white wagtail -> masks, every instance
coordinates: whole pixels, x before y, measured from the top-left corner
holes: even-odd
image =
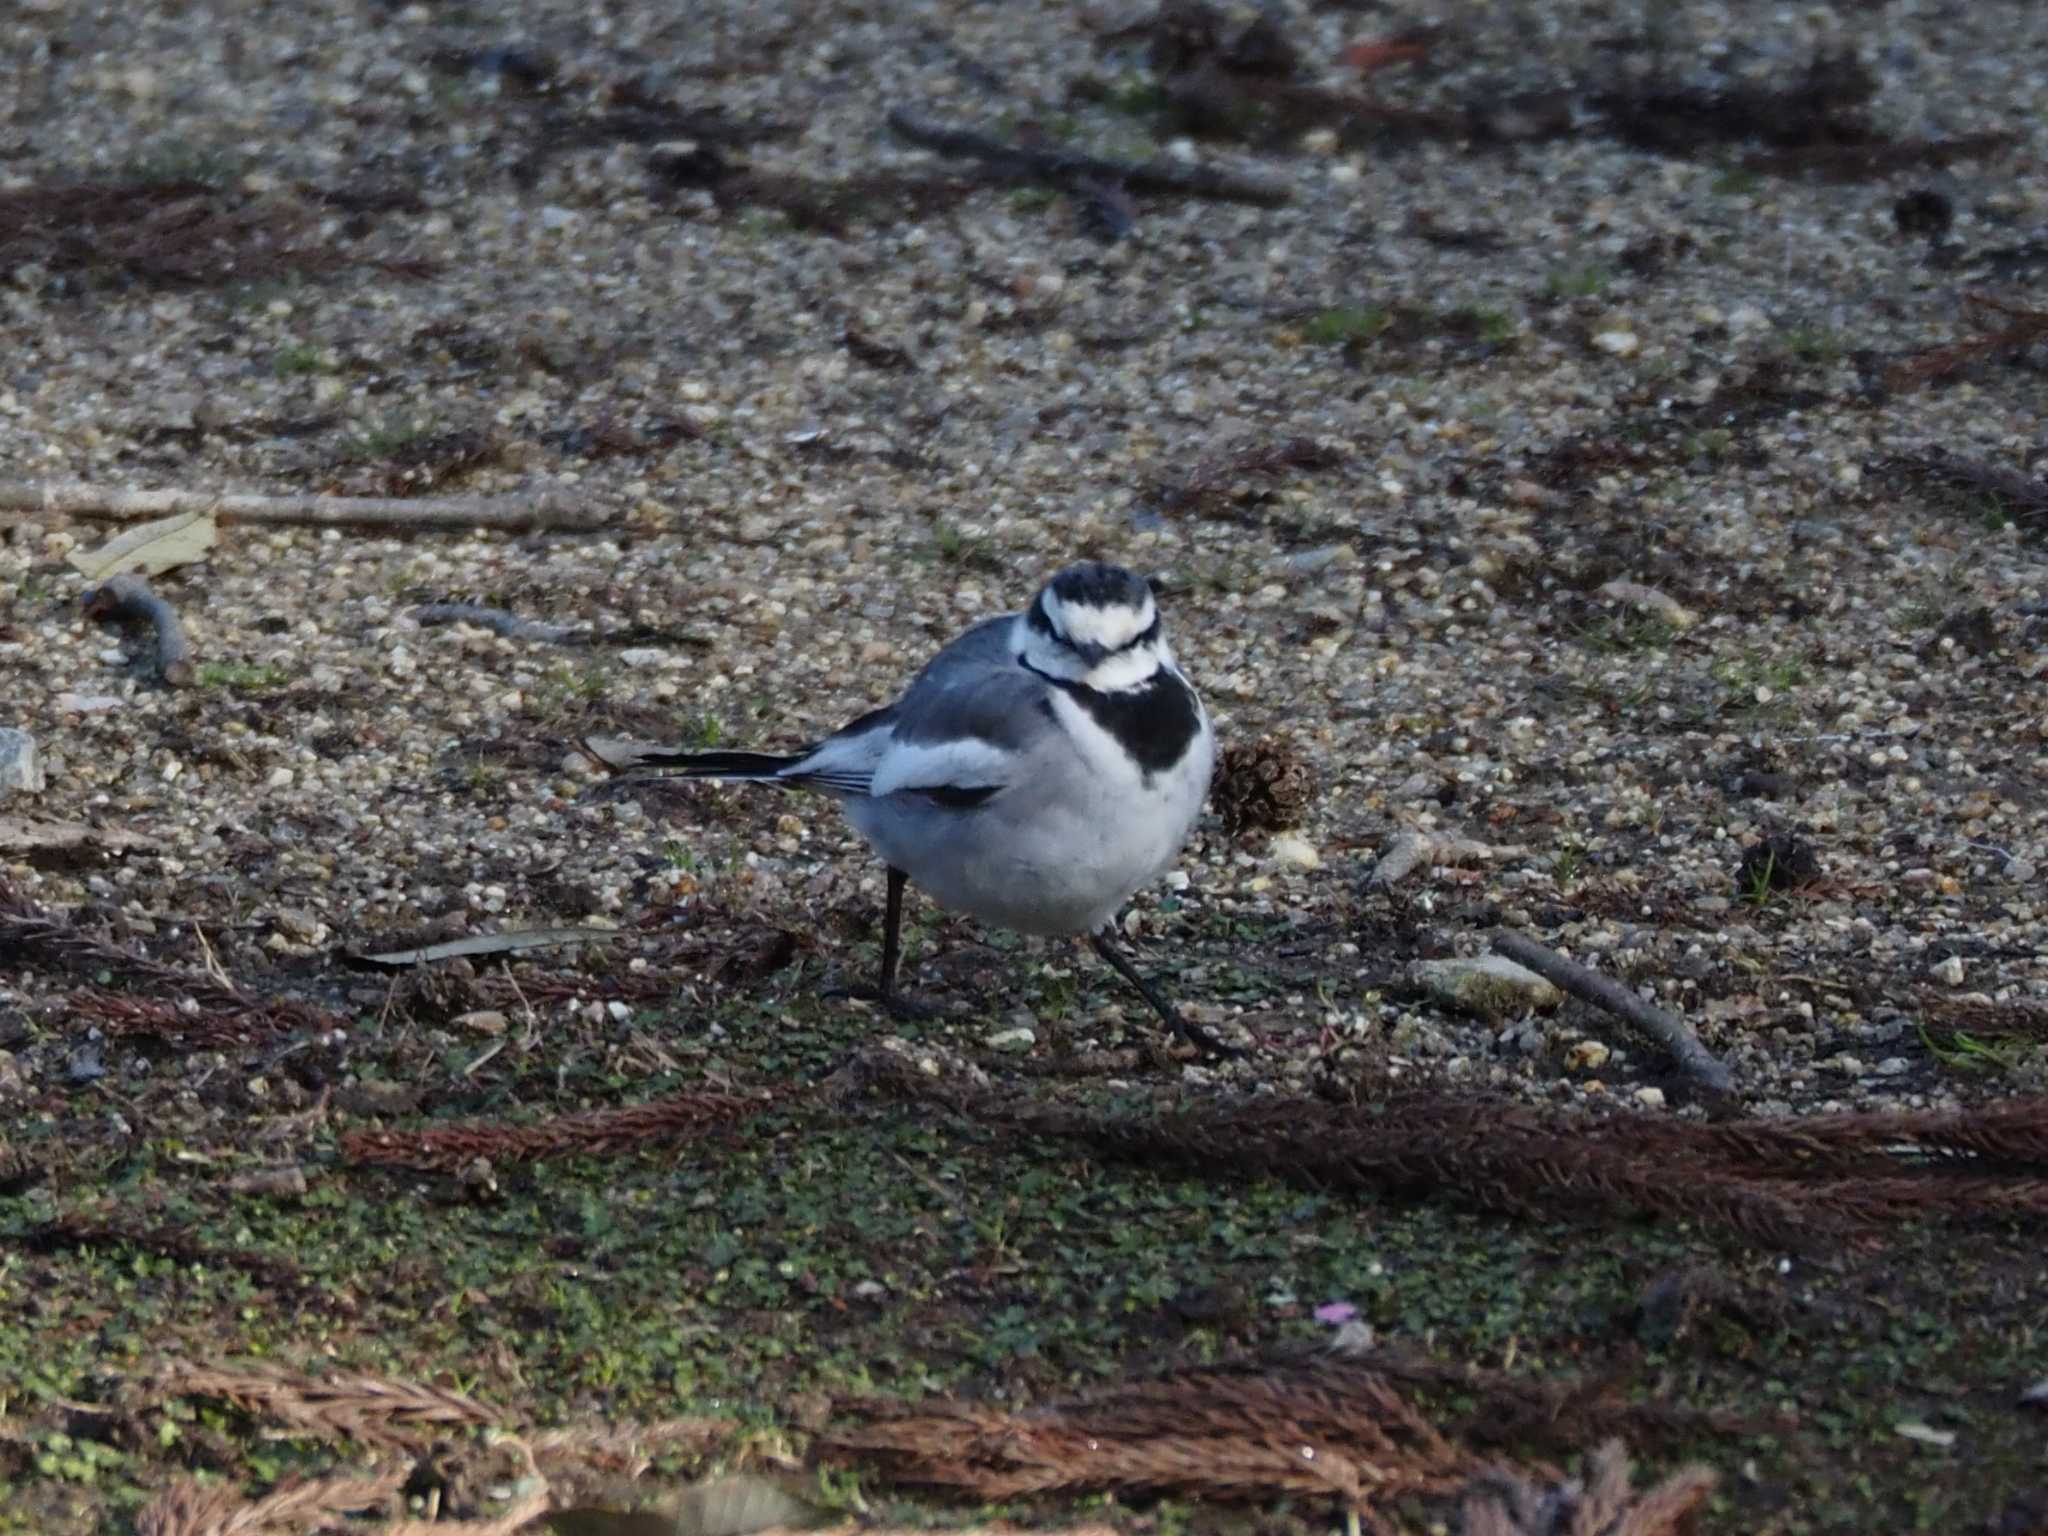
[[[879,984],[869,995],[897,1013],[916,1010],[896,989],[904,889],[912,881],[943,906],[1001,927],[1044,936],[1088,935],[1096,952],[1140,993],[1174,1031],[1212,1055],[1234,1053],[1185,1018],[1119,951],[1107,930],[1124,901],[1172,864],[1192,828],[1211,782],[1214,735],[1200,700],[1175,663],[1147,582],[1122,567],[1093,562],[1071,565],[1049,579],[1026,610],[977,623],[930,659],[900,698],[793,756],[737,751],[638,750],[612,764],[698,778],[793,785],[830,795],[887,865],[887,910]]]

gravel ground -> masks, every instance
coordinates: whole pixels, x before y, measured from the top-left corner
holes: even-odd
[[[1405,960],[1372,939],[1391,923],[1360,877],[1394,828],[1450,834],[1497,850],[1484,864],[1413,879],[1397,921],[1410,950],[1469,949],[1500,918],[1646,983],[1695,1019],[1761,1103],[1805,1105],[1955,1092],[1913,1028],[1923,993],[2043,1000],[2041,869],[2048,860],[2043,561],[2020,529],[1882,466],[1928,445],[2013,468],[2038,446],[2041,377],[2024,348],[1931,386],[1885,387],[1898,359],[1979,330],[1960,295],[1985,288],[2023,301],[2040,265],[2039,129],[2048,23],[2032,6],[1988,6],[1937,23],[1919,7],[1696,7],[1664,20],[1670,67],[1700,86],[1797,81],[1812,58],[1852,46],[1876,80],[1871,122],[1888,136],[2014,132],[2012,147],[1947,166],[1844,181],[1743,170],[1744,144],[1672,159],[1590,132],[1530,144],[1380,143],[1313,128],[1274,147],[1198,146],[1140,114],[1075,101],[1074,81],[1147,81],[1145,42],[1067,8],[665,12],[528,5],[488,23],[424,7],[312,8],[287,25],[209,11],[25,7],[11,21],[7,184],[195,174],[306,216],[305,242],[375,265],[251,281],[166,283],[47,256],[10,273],[0,457],[14,475],[201,490],[558,491],[614,516],[601,535],[389,537],[231,525],[213,557],[160,583],[187,621],[205,684],[161,691],[77,613],[83,581],[61,558],[102,529],[30,514],[5,544],[7,719],[37,734],[50,769],[33,811],[153,835],[170,851],[92,869],[15,869],[32,896],[174,940],[193,916],[223,920],[230,971],[402,928],[631,919],[680,857],[757,916],[874,895],[877,878],[828,806],[741,794],[595,801],[567,738],[584,725],[789,743],[884,698],[933,646],[1081,553],[1133,562],[1166,585],[1180,649],[1230,739],[1290,734],[1319,791],[1296,843],[1202,837],[1172,915],[1142,914],[1169,945],[1189,915],[1288,914],[1320,945],[1318,1023],[1552,1093],[1571,1029],[1519,1034],[1504,1061],[1487,1032],[1386,997]],[[795,228],[783,212],[660,184],[647,161],[749,123],[776,136],[727,154],[768,175],[853,178],[936,169],[882,126],[886,106],[1108,154],[1195,156],[1287,188],[1283,209],[1143,197],[1127,239],[1092,238],[1087,209],[1033,186],[978,189],[920,217],[852,193],[842,234]],[[1650,67],[1641,39],[1657,15],[1558,4],[1500,16],[1279,12],[1306,81],[1346,86],[1346,42],[1431,23],[1425,62],[1375,77],[1383,101],[1442,108],[1569,84],[1572,112]],[[414,623],[415,603],[453,594],[637,641],[570,649]],[[1747,850],[1773,836],[1812,852],[1806,887],[1780,894],[1737,879]],[[1893,204],[1924,186],[1954,208],[1940,243],[1900,233]],[[1618,578],[1662,595],[1619,603],[1601,589]],[[1334,462],[1289,468],[1295,438]]]
[[[2043,450],[2041,349],[1993,348],[1923,380],[1913,361],[2010,319],[1965,297],[2037,304],[2048,257],[2048,10],[2031,4],[1275,6],[1296,80],[1434,117],[1191,138],[1165,117],[1139,14],[1059,5],[58,5],[30,0],[0,23],[0,198],[75,182],[137,184],[285,234],[231,256],[207,234],[176,273],[150,265],[188,204],[134,245],[103,208],[35,241],[0,230],[0,477],[217,492],[555,496],[609,515],[600,532],[389,532],[226,525],[210,558],[156,579],[194,643],[196,682],[162,688],[114,631],[84,621],[71,553],[104,541],[107,525],[34,511],[0,515],[0,722],[36,735],[48,784],[0,809],[155,838],[125,858],[7,853],[0,871],[28,901],[179,966],[216,962],[241,985],[374,1012],[386,995],[331,963],[338,947],[554,923],[685,925],[702,947],[686,1003],[788,995],[871,965],[880,873],[828,804],[738,790],[605,788],[571,745],[585,731],[784,746],[884,700],[943,639],[1081,555],[1119,559],[1157,578],[1178,652],[1231,744],[1275,736],[1315,789],[1298,829],[1201,830],[1176,880],[1140,897],[1132,932],[1201,1017],[1265,1047],[1218,1077],[1270,1083],[1357,1063],[1554,1100],[1684,1107],[1652,1051],[1582,1005],[1500,1022],[1443,1009],[1410,979],[1413,960],[1480,953],[1500,922],[1634,983],[1692,1021],[1758,1112],[1947,1103],[2042,1087],[2048,1012],[2048,578],[2038,508],[1910,468],[1928,449],[2022,473]],[[1127,1041],[1138,1012],[1097,970],[926,912],[917,977],[967,1045],[1022,1025],[1077,1045]],[[1286,190],[1284,207],[1054,190],[937,158],[887,129],[892,108],[1040,146],[1209,165]],[[1654,148],[1624,120],[1655,77],[1711,91],[1827,89],[1813,62],[1848,54],[1870,75],[1867,163],[1679,124]],[[0,979],[0,1108],[50,1114],[99,1042],[61,1021],[67,977],[12,962]],[[412,616],[449,598],[585,629],[590,643],[560,646]],[[188,1066],[116,1042],[103,1045],[110,1084],[153,1104]],[[1444,859],[1380,890],[1367,877],[1404,829],[1443,839]],[[799,933],[798,964],[734,980],[729,958],[775,928]],[[1422,54],[1360,78],[1345,48],[1405,36]]]

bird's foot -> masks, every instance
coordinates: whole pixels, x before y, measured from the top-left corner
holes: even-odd
[[[1188,1043],[1204,1059],[1215,1061],[1245,1059],[1250,1055],[1248,1049],[1223,1040],[1201,1025],[1194,1023],[1176,1009],[1165,1018],[1168,1026],[1174,1036]]]
[[[821,995],[826,998],[871,1002],[877,1004],[891,1017],[900,1022],[927,1022],[941,1017],[943,1010],[937,1005],[895,988],[885,989],[870,982],[829,987]]]

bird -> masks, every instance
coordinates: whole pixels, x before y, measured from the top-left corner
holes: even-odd
[[[1026,935],[1087,938],[1097,955],[1137,991],[1173,1032],[1210,1057],[1241,1054],[1190,1020],[1121,952],[1110,926],[1127,899],[1172,866],[1197,821],[1215,768],[1216,736],[1200,698],[1175,661],[1152,589],[1143,577],[1122,566],[1086,560],[1056,571],[1022,611],[977,622],[932,656],[897,699],[794,753],[656,748],[592,751],[610,766],[663,777],[767,784],[829,795],[887,868],[885,924],[877,985],[847,989],[903,1017],[924,1011],[898,984],[905,891],[913,884],[944,908]]]

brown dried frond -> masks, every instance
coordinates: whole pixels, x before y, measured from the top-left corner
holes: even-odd
[[[1867,180],[1913,170],[1938,169],[1962,160],[1985,158],[2002,153],[2020,142],[2016,133],[1987,131],[1939,139],[1912,137],[1846,144],[1823,144],[1758,152],[1745,157],[1744,168],[1762,173],[1785,175],[1809,173],[1830,181]]]
[[[515,1536],[532,1528],[532,1522],[551,1511],[552,1501],[546,1486],[530,1489],[502,1514],[489,1519],[452,1521],[403,1519],[379,1528],[374,1536]]]
[[[1475,1467],[1470,1454],[1447,1440],[1380,1376],[1345,1362],[1326,1361],[1259,1371],[1204,1368],[1099,1392],[1040,1410],[1014,1414],[970,1402],[883,1411],[859,1427],[831,1432],[819,1444],[826,1455],[877,1462],[900,1481],[957,1488],[991,1500],[1059,1490],[1138,1489],[1228,1498],[1260,1497],[1282,1492],[1334,1494],[1361,1511],[1380,1498],[1448,1490]]]
[[[1440,1360],[1394,1346],[1342,1350],[1343,1357],[1395,1383],[1422,1388],[1450,1388],[1477,1403],[1470,1412],[1445,1426],[1446,1432],[1468,1444],[1501,1447],[1539,1446],[1562,1454],[1590,1439],[1625,1435],[1639,1442],[1709,1434],[1719,1436],[1780,1434],[1797,1423],[1790,1415],[1758,1415],[1720,1408],[1697,1408],[1660,1398],[1640,1399],[1627,1396],[1627,1383],[1618,1378],[1539,1377],[1461,1361]]]
[[[193,180],[40,184],[0,193],[0,268],[35,264],[53,272],[99,269],[119,271],[144,282],[165,285],[217,283],[338,270],[361,261],[321,237],[319,209],[286,196],[251,197]]]
[[[320,1009],[289,999],[254,999],[215,975],[190,971],[158,961],[99,935],[86,932],[70,920],[49,914],[12,884],[0,880],[0,961],[17,960],[96,978],[104,975],[193,1002],[203,1015],[215,1015],[204,1028],[225,1027],[225,1020],[245,1021],[255,1033],[339,1028],[341,1019]],[[155,1005],[143,1000],[123,999],[108,1011],[108,1021],[119,1028],[124,1020],[134,1021],[136,1033],[151,1033],[163,1017]],[[73,997],[87,1012],[106,1007],[110,994],[94,988]]]
[[[1709,1126],[1651,1121],[1638,1132],[1651,1142],[1684,1141],[1693,1152],[1737,1158],[1758,1173],[1793,1171],[1829,1172],[1847,1166],[1897,1172],[1914,1166],[1906,1157],[1946,1154],[2022,1166],[2048,1164],[2048,1099],[2033,1096],[1951,1111],[1872,1111],[1783,1119],[1733,1121]],[[1608,1134],[1622,1134],[1617,1125]]]
[[[397,1468],[366,1476],[340,1476],[288,1481],[258,1501],[247,1501],[229,1485],[202,1486],[190,1480],[179,1480],[157,1497],[137,1518],[137,1536],[265,1536],[269,1533],[326,1529],[333,1520],[389,1502],[404,1485],[410,1468]]]
[[[1251,741],[1228,744],[1220,755],[1212,797],[1227,832],[1234,837],[1254,832],[1276,832],[1299,826],[1315,794],[1315,778],[1290,737],[1267,734]]]
[[[1078,1137],[1117,1156],[1280,1177],[1312,1187],[1414,1194],[1449,1191],[1484,1207],[1523,1214],[1578,1215],[1634,1210],[1698,1219],[1770,1245],[1805,1249],[1845,1228],[1846,1220],[1799,1198],[1796,1188],[1752,1179],[1721,1164],[1676,1168],[1668,1159],[1639,1157],[1579,1131],[1552,1128],[1535,1115],[1491,1100],[1417,1094],[1362,1115],[1317,1102],[1278,1100],[1107,1120],[1062,1114],[1031,1117],[1033,1128]]]
[[[1588,1455],[1588,1473],[1583,1488],[1568,1482],[1540,1485],[1507,1468],[1492,1469],[1465,1491],[1460,1514],[1462,1536],[1683,1536],[1717,1483],[1715,1473],[1702,1466],[1688,1466],[1638,1496],[1634,1491],[1626,1450],[1619,1440],[1610,1440]]]
[[[463,1394],[445,1388],[363,1374],[339,1373],[319,1379],[280,1365],[252,1364],[231,1369],[174,1359],[159,1370],[154,1383],[162,1395],[217,1397],[299,1434],[388,1448],[418,1450],[447,1430],[485,1427],[501,1423],[504,1416]]]
[[[1978,361],[2048,340],[2048,312],[2003,301],[1985,293],[1974,291],[1964,294],[1965,307],[1975,312],[1981,323],[1993,327],[1982,334],[1923,352],[1894,366],[1889,376],[1894,388],[1904,388],[1951,375]]]
[[[431,491],[443,491],[465,480],[476,470],[505,463],[510,446],[504,436],[491,428],[460,428],[408,437],[376,455],[374,470],[363,489],[368,493],[392,497],[421,495]]]
[[[131,1216],[102,1219],[74,1211],[26,1234],[22,1240],[40,1252],[120,1246],[168,1257],[180,1263],[241,1270],[273,1289],[295,1289],[304,1285],[303,1273],[291,1259],[258,1250],[216,1247],[201,1240],[182,1225],[152,1224]]]
[[[265,1042],[318,1024],[338,1022],[305,1005],[284,1001],[262,1002],[246,999],[239,1008],[186,1007],[176,1002],[84,988],[70,994],[66,1001],[72,1013],[92,1019],[110,1036],[155,1038],[202,1046],[219,1047]]]
[[[642,1476],[660,1450],[681,1446],[707,1456],[740,1434],[743,1427],[737,1420],[686,1418],[652,1423],[557,1428],[529,1436],[525,1441],[536,1464],[544,1470],[549,1466],[595,1467],[630,1478]]]
[[[1323,470],[1341,464],[1345,455],[1308,437],[1296,437],[1243,444],[1202,460],[1176,482],[1162,482],[1156,491],[1161,509],[1170,512],[1197,512],[1222,506],[1239,483],[1248,479],[1269,480],[1277,478],[1292,470]]]
[[[457,1174],[482,1158],[494,1163],[528,1162],[566,1155],[604,1156],[662,1143],[690,1140],[768,1107],[773,1099],[691,1091],[652,1101],[567,1115],[533,1125],[476,1125],[408,1131],[375,1130],[348,1133],[342,1140],[343,1156],[350,1162]]]

